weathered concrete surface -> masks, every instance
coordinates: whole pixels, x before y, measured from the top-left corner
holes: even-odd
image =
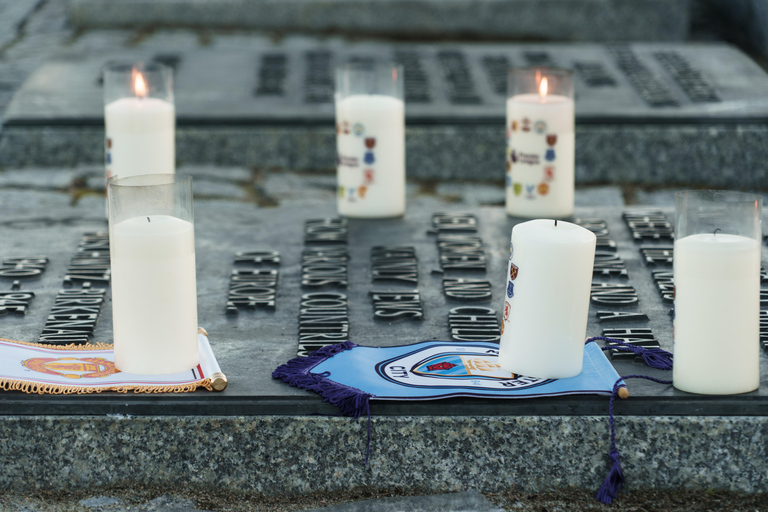
[[[566,41],[668,41],[685,39],[689,28],[689,0],[646,0],[639,2],[632,0],[408,0],[370,0],[363,2],[347,0],[221,0],[206,2],[186,0],[73,0],[71,10],[71,20],[76,26],[88,28],[152,26],[233,27],[285,31],[336,32],[371,35],[380,34],[397,36],[438,37],[464,36]]]

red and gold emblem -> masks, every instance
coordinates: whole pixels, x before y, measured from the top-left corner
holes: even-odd
[[[515,280],[518,275],[518,271],[519,269],[514,263],[510,263],[510,280]]]
[[[102,378],[120,372],[116,368],[114,362],[101,358],[80,358],[67,357],[63,358],[34,358],[26,360],[22,362],[23,366],[33,371],[50,375],[60,376],[73,379],[88,378]]]
[[[367,187],[363,185],[359,187],[358,188],[358,193],[360,197],[360,198],[364,198],[366,194],[367,190]]]
[[[543,196],[547,195],[549,191],[550,186],[546,183],[540,183],[538,186],[538,193]]]
[[[556,144],[557,140],[557,135],[555,134],[549,134],[546,136],[546,140],[547,142],[550,146],[554,146]]]
[[[555,168],[553,167],[545,167],[544,170],[545,175],[545,179],[548,181],[553,181],[554,179]]]
[[[505,322],[509,320],[509,318],[511,311],[511,306],[509,302],[505,300],[504,309],[504,317],[503,317]]]
[[[376,139],[373,137],[369,137],[365,139],[365,144],[366,148],[371,149],[373,149],[375,147],[376,143]]]

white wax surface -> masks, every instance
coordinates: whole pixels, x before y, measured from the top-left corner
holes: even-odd
[[[574,102],[569,98],[558,95],[548,95],[542,98],[537,94],[521,94],[507,99],[507,132],[509,136],[507,152],[507,188],[506,209],[508,214],[520,217],[564,217],[573,214],[575,181],[574,174]],[[554,145],[548,141],[548,136],[555,136]],[[517,162],[512,161],[512,153],[517,157]],[[528,131],[523,130],[527,125]]]
[[[513,253],[507,271],[507,287],[511,281],[514,286],[514,295],[510,298],[505,287],[504,327],[500,342],[499,363],[503,369],[527,376],[545,378],[566,378],[581,374],[596,242],[596,236],[585,228],[559,220],[556,227],[553,220],[538,219],[519,224],[513,228],[511,239]],[[517,277],[510,281],[511,264],[518,266]]]
[[[113,226],[110,239],[112,278],[113,326],[116,367],[122,371],[140,374],[162,374],[190,370],[198,364],[196,283],[194,237],[193,224],[171,216],[151,215],[127,219]]]
[[[134,97],[120,99],[105,105],[105,126],[107,142],[107,178],[117,175],[121,178],[146,174],[171,174],[175,172],[175,109],[173,104],[156,98],[141,98]]]
[[[393,97],[382,95],[352,95],[337,102],[336,109],[337,126],[348,126],[348,133],[341,132],[337,136],[337,153],[347,164],[356,159],[357,165],[347,165],[341,160],[338,166],[338,212],[347,217],[370,218],[392,217],[403,215],[405,211],[405,160],[404,101]],[[365,163],[365,157],[368,152],[373,153],[374,163]],[[374,148],[366,148],[366,139],[375,139]],[[362,128],[361,134],[354,133],[356,125]]]
[[[674,347],[673,384],[676,388],[693,393],[718,395],[749,392],[759,387],[759,331],[760,245],[757,240],[743,236],[724,234],[696,234],[677,240],[674,245],[674,271],[675,293]]]

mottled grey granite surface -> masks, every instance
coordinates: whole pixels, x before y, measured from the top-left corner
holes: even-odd
[[[71,10],[71,20],[77,27],[129,27],[144,26],[243,27],[270,30],[331,31],[371,34],[414,34],[438,37],[476,35],[487,37],[562,40],[622,40],[682,40],[688,35],[689,15],[689,0],[510,0],[368,0],[363,2],[352,0],[211,0],[204,2],[189,0],[73,0]]]
[[[609,435],[607,418],[591,416],[423,417],[374,417],[371,426],[370,465],[365,467],[366,421],[337,417],[289,417],[279,416],[235,417],[130,417],[118,416],[0,416],[0,489],[20,491],[38,489],[80,489],[114,485],[159,485],[189,488],[223,488],[268,494],[295,494],[356,488],[452,492],[470,489],[493,491],[509,488],[540,490],[569,486],[597,489],[608,472]],[[627,487],[726,489],[756,492],[766,489],[766,446],[768,417],[644,417],[617,417],[617,436]]]
[[[726,124],[664,125],[581,125],[576,128],[576,180],[578,184],[626,183],[648,185],[708,186],[735,189],[766,189],[768,181],[768,124]],[[316,127],[276,127],[178,127],[177,132],[177,159],[179,164],[243,166],[272,170],[317,171],[334,169],[336,155],[333,129]],[[483,125],[411,126],[406,130],[407,175],[414,178],[446,180],[454,179],[504,181],[504,135],[502,127]],[[83,164],[99,164],[103,162],[103,130],[95,127],[12,127],[4,127],[0,141],[0,164],[9,167],[73,166]]]

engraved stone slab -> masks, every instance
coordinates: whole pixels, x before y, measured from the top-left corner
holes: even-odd
[[[508,68],[542,64],[575,69],[577,122],[627,122],[719,120],[756,120],[768,118],[768,77],[753,61],[734,47],[723,44],[669,44],[637,43],[617,45],[589,44],[411,44],[355,43],[288,38],[280,44],[258,43],[249,51],[224,51],[213,48],[172,53],[150,48],[98,55],[66,53],[39,68],[17,92],[6,113],[6,125],[41,124],[102,124],[103,110],[100,71],[105,62],[118,59],[159,61],[174,66],[176,105],[179,125],[220,124],[281,124],[330,123],[333,119],[333,68],[340,63],[377,58],[398,61],[404,68],[408,123],[495,122],[503,119]]]

